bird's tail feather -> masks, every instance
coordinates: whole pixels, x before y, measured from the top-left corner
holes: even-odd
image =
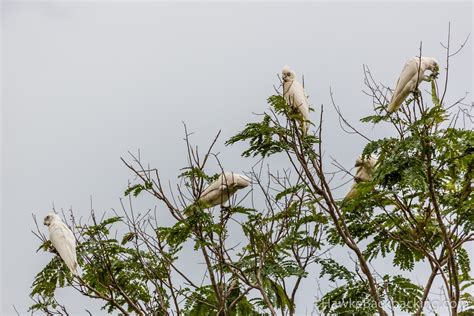
[[[398,110],[399,106],[394,102],[392,102],[388,105],[387,110],[390,113],[396,112],[394,111]]]
[[[199,212],[211,206],[202,201],[199,200],[194,203],[188,206],[183,210],[183,215],[184,213],[185,217],[189,217],[193,215],[197,212]]]
[[[73,275],[78,276],[79,276],[78,269],[78,265],[76,262],[72,267],[68,266],[68,267]]]

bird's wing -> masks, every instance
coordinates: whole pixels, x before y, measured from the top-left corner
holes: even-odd
[[[415,58],[411,58],[405,65],[401,73],[396,85],[389,107],[389,112],[396,111],[409,94],[415,87],[416,83],[418,68],[418,60]]]
[[[51,226],[49,236],[53,246],[58,252],[60,256],[72,272],[75,274],[77,269],[76,244],[74,236],[70,229],[63,223],[58,223]]]
[[[370,180],[370,172],[365,165],[359,166],[356,172],[356,181],[366,181]]]
[[[234,172],[225,172],[220,178],[219,189],[219,193],[221,201],[221,203],[223,203],[228,200],[233,193],[234,193],[232,188],[235,186],[236,182],[238,179],[238,175],[233,173]]]
[[[290,90],[289,95],[291,96],[293,104],[292,104],[299,112],[302,115],[304,120],[302,124],[303,133],[307,133],[308,125],[306,121],[309,121],[309,103],[303,87],[300,83],[295,81]]]
[[[294,81],[287,81],[283,83],[283,96],[287,104],[291,106],[292,102],[292,100],[290,97],[290,91],[292,84],[293,86]]]
[[[227,196],[226,191],[227,187],[225,184],[224,175],[220,175],[218,179],[213,182],[202,192],[201,196],[200,201],[208,204],[212,207],[223,202],[223,201],[227,200]],[[231,176],[227,175],[227,182],[232,182]]]
[[[218,179],[213,182],[207,187],[206,187],[204,191],[202,192],[201,197],[202,198],[206,196],[212,192],[213,191],[219,189],[220,186],[222,182],[222,180],[220,176]]]
[[[418,66],[419,60],[415,57],[414,57],[409,60],[405,64],[403,69],[397,82],[397,86],[402,86],[404,85],[414,77],[416,76],[418,70],[419,64]]]
[[[310,121],[309,120],[309,103],[303,87],[300,83],[295,80],[290,82],[285,82],[283,88],[283,95],[287,104],[298,110],[303,117],[305,121]],[[304,130],[307,131],[307,125],[304,121],[302,124]]]
[[[290,105],[294,107],[298,107],[303,106],[307,108],[308,106],[308,100],[303,87],[299,82],[295,80],[291,84],[286,94],[290,102]]]

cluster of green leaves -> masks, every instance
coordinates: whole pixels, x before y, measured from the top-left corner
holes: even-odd
[[[136,184],[131,186],[125,190],[124,195],[127,196],[131,194],[135,197],[137,197],[142,191],[146,191],[152,189],[153,184],[149,181],[147,181],[143,184]]]
[[[322,267],[320,277],[327,276],[331,282],[340,281],[344,281],[343,285],[337,287],[324,295],[317,303],[318,308],[323,312],[327,314],[346,315],[367,315],[376,313],[376,307],[374,302],[369,294],[369,287],[367,282],[359,277],[356,273],[351,271],[331,258],[325,259],[318,258],[317,261]],[[409,312],[413,312],[417,309],[419,300],[424,292],[421,287],[413,284],[410,280],[399,275],[393,276],[386,275],[382,277],[383,287],[379,287],[379,294],[382,300],[390,300],[394,306],[399,308],[403,311]]]
[[[358,315],[365,315],[374,314],[376,310],[375,306],[369,294],[368,284],[364,281],[358,280],[356,274],[334,260],[330,258],[328,259],[317,258],[316,261],[321,267],[320,277],[327,276],[331,282],[339,280],[345,281],[345,284],[337,287],[320,298],[316,303],[319,310],[327,314],[334,314],[339,315],[343,314]]]
[[[474,314],[474,296],[472,293],[472,287],[474,287],[474,279],[471,275],[471,263],[468,251],[464,248],[459,248],[456,254],[456,262],[458,266],[459,271],[461,272],[459,276],[462,294],[461,295],[461,299],[464,303],[466,308],[463,312],[458,314],[461,316],[466,316]]]
[[[180,178],[184,178],[190,180],[199,179],[203,179],[209,184],[216,180],[219,176],[220,174],[218,173],[211,176],[206,174],[203,170],[197,167],[187,167],[182,169],[180,169],[184,171],[177,177]]]
[[[288,312],[294,312],[296,308],[294,300],[289,295],[286,283],[289,279],[304,278],[308,275],[301,257],[296,257],[295,253],[304,253],[319,250],[323,245],[318,237],[321,226],[327,223],[327,218],[322,214],[316,211],[314,201],[291,200],[292,194],[304,188],[303,184],[284,189],[275,197],[277,201],[282,200],[286,196],[291,196],[281,211],[274,213],[257,212],[248,216],[247,220],[241,225],[249,243],[242,248],[244,254],[236,264],[241,269],[246,272],[247,276],[255,282],[257,278],[256,271],[261,267],[260,274],[264,288],[270,301],[275,308]],[[262,298],[256,298],[252,301],[262,308],[266,308]]]
[[[211,285],[206,285],[194,291],[186,301],[183,312],[187,315],[192,316],[216,316],[222,314],[214,308],[218,305],[214,290]],[[256,316],[265,315],[256,309],[256,304],[252,304],[242,292],[238,284],[234,284],[236,285],[230,290],[230,294],[227,296],[225,305],[231,307],[226,310],[226,314],[232,316]],[[225,283],[220,286],[226,287]]]
[[[257,212],[248,216],[248,220],[242,224],[242,228],[248,240],[248,244],[243,247],[242,254],[237,262],[235,262],[235,266],[244,272],[252,283],[258,283],[257,273],[260,273],[259,277],[265,291],[269,299],[273,306],[282,310],[294,310],[294,305],[281,285],[280,281],[293,276],[298,276],[306,274],[290,256],[287,252],[287,240],[280,243],[275,243],[273,239],[273,232],[267,228],[268,219],[260,213]],[[253,304],[262,309],[267,309],[266,305],[262,297],[258,297],[251,300]],[[257,271],[261,268],[260,272]]]
[[[36,302],[29,307],[29,312],[41,311],[48,307],[57,308],[57,303],[54,298],[55,291],[57,287],[63,287],[67,284],[70,283],[72,278],[67,267],[59,257],[60,256],[55,256],[43,269],[40,273],[37,274],[32,285],[30,296],[36,298]]]
[[[247,141],[249,144],[249,148],[242,152],[242,156],[247,157],[256,157],[254,156],[268,157],[275,154],[285,152],[292,152],[291,142],[296,140],[296,128],[287,128],[277,123],[276,118],[265,112],[261,121],[254,123],[248,123],[244,130],[229,139],[225,145],[231,145],[241,141]],[[272,112],[281,115],[290,120],[289,122],[296,126],[294,121],[299,122],[303,120],[301,114],[288,105],[282,95],[273,95],[268,98],[268,103]],[[319,142],[318,138],[313,135],[305,135],[302,139],[302,146],[307,149],[311,149],[313,145]]]
[[[286,150],[290,150],[290,146],[282,138],[287,134],[287,130],[282,127],[274,125],[269,114],[265,113],[261,122],[253,123],[248,123],[243,131],[229,139],[226,144],[230,145],[243,140],[249,140],[250,147],[242,153],[242,156],[247,157],[254,157],[258,155],[263,157],[267,157],[277,153],[283,152]]]

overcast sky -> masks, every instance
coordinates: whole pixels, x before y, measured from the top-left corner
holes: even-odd
[[[182,121],[194,132],[193,142],[203,148],[221,128],[222,134],[216,148],[226,168],[237,172],[248,171],[254,162],[240,157],[243,146],[226,147],[222,144],[248,122],[256,119],[251,112],[262,112],[266,107],[266,100],[278,83],[277,75],[285,63],[291,66],[300,78],[304,75],[306,89],[314,106],[326,105],[325,153],[350,168],[366,142],[361,138],[343,133],[330,106],[329,87],[333,89],[336,101],[350,121],[372,138],[389,136],[395,133],[387,127],[363,125],[357,119],[371,113],[371,100],[363,94],[363,64],[369,65],[377,80],[393,87],[406,60],[417,54],[422,40],[424,55],[437,58],[444,68],[444,51],[438,42],[445,41],[449,20],[452,28],[452,45],[457,47],[472,30],[472,2],[456,3],[450,1],[431,3],[277,3],[124,3],[3,2],[2,7],[2,162],[1,247],[1,315],[13,314],[12,304],[23,314],[31,303],[28,296],[33,277],[51,259],[52,253],[34,252],[40,243],[31,232],[33,228],[32,212],[42,218],[52,210],[53,202],[57,210],[73,208],[78,215],[87,216],[92,195],[94,209],[101,213],[119,207],[119,200],[131,176],[118,157],[141,148],[143,159],[161,170],[162,177],[175,183],[178,172],[186,163]],[[452,60],[448,103],[472,91],[472,43],[470,40],[464,51]],[[298,303],[300,312],[311,311],[315,293],[315,275],[304,283]],[[98,316],[97,305],[77,298],[77,294],[64,291],[59,294],[75,314],[89,306]],[[155,206],[151,199],[142,198],[135,201],[138,208],[146,209]],[[381,272],[394,272],[389,259],[380,265]],[[347,253],[342,252],[340,259],[350,263]]]

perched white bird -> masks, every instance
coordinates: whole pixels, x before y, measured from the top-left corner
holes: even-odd
[[[78,265],[76,253],[76,241],[74,236],[72,232],[66,224],[62,222],[59,216],[55,214],[48,214],[44,219],[44,225],[48,226],[49,232],[49,238],[52,244],[57,251],[72,273],[77,275],[77,269]]]
[[[250,179],[246,176],[231,172],[224,172],[202,192],[201,196],[199,200],[201,202],[207,206],[212,207],[220,204],[224,204],[237,190],[247,187],[250,183]]]
[[[397,111],[401,105],[403,103],[410,93],[415,91],[422,80],[429,81],[429,76],[424,76],[424,71],[429,70],[433,73],[437,73],[439,67],[436,59],[429,57],[421,57],[421,66],[420,63],[420,57],[413,57],[407,61],[403,69],[397,82],[396,87],[389,105],[388,106],[387,111],[390,113]]]
[[[309,121],[309,103],[302,84],[297,81],[295,72],[290,69],[289,66],[284,66],[282,70],[283,90],[283,96],[287,104],[294,108],[298,110],[303,117],[304,121],[300,124],[304,135],[308,129],[307,121]]]
[[[374,170],[377,163],[377,159],[372,156],[364,160],[361,156],[357,158],[355,165],[356,169],[356,173],[353,184],[349,192],[346,194],[345,199],[353,197],[356,193],[356,184],[362,182],[369,181],[371,178]]]

